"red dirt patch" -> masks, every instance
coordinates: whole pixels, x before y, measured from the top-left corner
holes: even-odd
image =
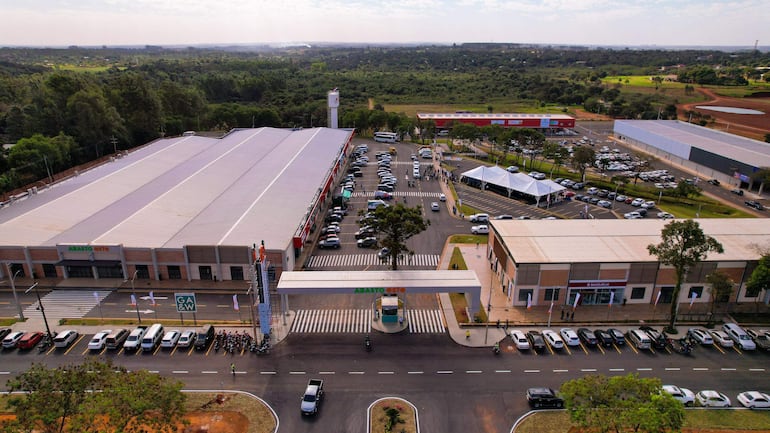
[[[721,96],[706,88],[697,88],[696,90],[711,99],[709,101],[696,103],[682,104],[678,106],[679,118],[687,119],[686,111],[694,111],[713,118],[714,122],[707,125],[708,127],[725,131],[734,134],[763,141],[766,134],[770,133],[770,97],[733,98]],[[697,106],[721,106],[759,110],[765,113],[761,115],[733,114],[695,108]]]

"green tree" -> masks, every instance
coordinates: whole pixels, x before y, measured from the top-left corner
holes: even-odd
[[[411,207],[405,206],[402,202],[392,206],[379,206],[376,210],[365,215],[361,222],[361,226],[370,226],[378,233],[379,243],[390,250],[389,257],[392,271],[398,269],[398,258],[405,254],[414,255],[413,251],[408,248],[405,243],[408,239],[425,230],[430,225],[430,221],[422,218],[422,206]]]
[[[748,281],[746,283],[746,297],[754,297],[758,298],[763,291],[766,293],[770,288],[770,252],[765,251],[760,259],[757,266],[749,277]]]
[[[671,396],[661,391],[661,381],[655,378],[641,378],[630,374],[625,376],[588,375],[581,378],[568,381],[561,386],[560,395],[564,398],[566,407],[572,421],[584,427],[601,432],[618,432],[631,430],[637,432],[653,432],[678,431],[684,422],[684,406]]]
[[[679,295],[684,278],[691,268],[707,257],[709,252],[723,253],[723,246],[713,238],[704,234],[698,223],[691,219],[680,221],[670,221],[661,231],[661,244],[649,244],[647,248],[649,253],[657,257],[660,263],[674,267],[675,274],[675,285],[673,293],[668,327],[667,332],[676,333],[675,325],[677,319],[679,304]]]
[[[572,156],[571,161],[572,166],[580,173],[580,178],[583,182],[585,179],[585,173],[587,168],[594,162],[595,158],[595,151],[589,147],[580,146],[575,149]]]
[[[180,391],[183,384],[146,371],[127,372],[124,368],[115,366],[108,362],[88,360],[80,364],[50,368],[42,364],[33,364],[30,369],[9,381],[8,388],[12,391],[23,391],[24,395],[14,395],[9,400],[9,404],[14,410],[17,419],[1,427],[7,432],[26,432],[34,430],[49,433],[60,433],[67,431],[93,433],[104,431],[127,432],[141,432],[149,425],[153,431],[175,433],[179,419],[184,413],[185,397]]]
[[[686,198],[691,196],[696,197],[700,195],[702,190],[695,185],[684,180],[680,180],[677,184],[676,188],[672,190],[671,194],[675,196],[680,197]]]
[[[711,316],[712,318],[716,310],[716,306],[718,302],[727,302],[733,290],[735,283],[726,273],[716,270],[706,276],[706,280],[709,284],[708,290],[710,295],[710,309]]]

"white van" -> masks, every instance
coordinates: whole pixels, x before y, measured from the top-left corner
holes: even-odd
[[[628,340],[630,340],[632,344],[634,344],[637,349],[642,350],[650,349],[651,345],[651,340],[647,334],[643,331],[638,329],[635,329],[628,331],[627,336]]]
[[[746,332],[741,327],[734,323],[725,323],[722,328],[725,333],[734,341],[736,346],[743,350],[756,350],[756,344]]]
[[[164,327],[160,324],[153,324],[148,330],[143,337],[141,342],[141,346],[144,351],[151,351],[155,349],[162,339],[164,334]]]

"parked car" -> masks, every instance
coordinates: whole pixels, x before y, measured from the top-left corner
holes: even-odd
[[[597,341],[597,343],[605,347],[609,347],[613,345],[614,340],[612,336],[605,330],[598,329],[594,331],[594,335]]]
[[[112,330],[102,330],[94,335],[89,342],[88,347],[89,350],[96,351],[102,350],[105,346],[107,338],[112,332]]]
[[[733,340],[724,332],[720,330],[709,330],[709,333],[712,338],[712,340],[722,347],[725,348],[730,348],[734,346]]]
[[[757,210],[763,210],[764,208],[762,204],[757,201],[751,200],[747,200],[749,201],[745,201],[745,205],[749,207],[751,207]]]
[[[743,196],[744,195],[744,191],[742,189],[736,188],[737,189],[732,189],[731,192],[739,196]]]
[[[483,223],[488,222],[489,220],[489,214],[483,213],[477,213],[479,214],[474,214],[469,217],[470,222]]]
[[[609,328],[608,330],[607,328],[607,333],[611,335],[614,341],[615,345],[621,346],[626,344],[625,336],[623,332],[616,328]]]
[[[341,244],[339,237],[335,236],[331,236],[324,239],[319,242],[319,248],[323,249],[332,248],[336,249],[340,248]]]
[[[643,218],[641,214],[639,212],[633,211],[631,212],[625,213],[624,216],[625,219],[641,219]]]
[[[197,334],[194,330],[185,330],[181,332],[177,345],[179,347],[189,347],[194,344]]]
[[[65,330],[58,333],[53,339],[53,343],[56,348],[67,348],[78,338],[79,334],[76,330]]]
[[[596,204],[601,207],[606,208],[611,208],[612,206],[612,202],[607,200],[599,200]]]
[[[704,390],[697,393],[695,397],[696,401],[700,406],[709,407],[730,407],[731,403],[729,398],[723,394],[713,390]]]
[[[668,212],[662,211],[657,213],[657,217],[661,219],[671,219],[675,218],[673,214],[672,214]]]
[[[593,347],[597,346],[598,341],[595,335],[587,328],[578,328],[577,333],[580,339],[586,346]]]
[[[756,345],[749,335],[744,331],[741,327],[734,323],[726,323],[722,325],[722,329],[734,342],[741,350],[756,350]]]
[[[563,399],[559,398],[555,392],[552,389],[544,387],[536,387],[534,388],[529,388],[526,392],[526,396],[528,403],[531,407],[536,409],[543,408],[561,408],[565,405]]]
[[[713,345],[714,342],[712,338],[709,334],[708,331],[702,328],[690,328],[687,332],[688,337],[702,345]]]
[[[745,407],[752,409],[757,408],[770,408],[770,395],[757,391],[747,391],[741,393],[737,395],[737,399],[739,403]]]
[[[517,349],[520,350],[529,350],[531,346],[527,338],[523,332],[519,330],[510,330],[509,334]]]
[[[580,340],[576,332],[571,328],[560,328],[560,335],[565,343],[569,346],[580,346]]]
[[[180,330],[168,330],[162,338],[160,345],[163,348],[172,348],[176,346],[180,338],[181,334]]]
[[[667,347],[666,337],[659,331],[651,327],[647,326],[641,326],[639,329],[645,332],[649,336],[653,348],[659,350],[663,350]]]
[[[489,227],[486,225],[479,225],[475,226],[472,226],[471,229],[472,234],[488,234],[489,232]]]
[[[518,173],[519,171],[519,167],[515,166],[509,166],[505,169],[509,172],[512,173]]]
[[[641,198],[634,198],[630,204],[635,207],[641,207],[642,204],[645,203],[645,200]]]
[[[18,349],[23,350],[30,349],[34,347],[43,339],[44,335],[42,332],[36,332],[28,332],[23,335],[18,341],[17,345]]]
[[[529,330],[526,335],[532,349],[538,352],[545,350],[546,344],[544,339],[541,333],[534,330]]]
[[[686,388],[681,388],[674,385],[663,385],[662,390],[667,393],[686,406],[692,406],[694,403],[695,397],[694,393],[690,390]]]
[[[26,333],[26,331],[14,331],[9,333],[4,337],[2,341],[2,345],[3,349],[11,349],[16,347],[19,341]]]
[[[551,330],[547,329],[542,331],[543,338],[550,347],[554,349],[559,350],[564,348],[564,343],[560,336],[555,332]]]
[[[770,350],[770,338],[767,334],[767,331],[763,330],[758,330],[750,329],[746,331],[751,338],[754,342],[757,348],[766,351]]]
[[[720,181],[716,179],[710,179],[709,178],[708,183],[713,185],[715,186],[719,186],[720,185]]]
[[[360,248],[372,248],[376,247],[378,242],[376,237],[367,237],[357,240],[357,246]]]
[[[507,214],[502,214],[495,217],[493,218],[496,220],[511,220],[514,218],[513,215]]]
[[[13,331],[9,328],[0,328],[0,341],[2,341],[6,336],[12,332]]]

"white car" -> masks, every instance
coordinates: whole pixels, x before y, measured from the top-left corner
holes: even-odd
[[[510,334],[512,340],[515,344],[518,350],[529,350],[531,346],[530,345],[529,341],[528,341],[524,332],[519,330],[511,330],[509,334]]]
[[[709,334],[713,338],[711,339],[722,347],[726,348],[730,348],[734,346],[734,342],[727,334],[720,330],[709,330]]]
[[[712,338],[706,330],[702,328],[690,328],[687,333],[688,336],[702,345],[713,345],[714,342]]]
[[[510,166],[506,168],[507,171],[511,173],[518,173],[519,171],[519,167],[515,166]]]
[[[70,346],[79,336],[78,332],[74,330],[65,330],[60,332],[54,337],[53,341],[55,348],[66,348]]]
[[[431,210],[435,212],[441,211],[440,210],[440,206],[438,202],[431,202]]]
[[[10,349],[15,348],[18,342],[27,332],[25,331],[15,331],[6,335],[6,336],[2,341],[2,347],[5,349]]]
[[[756,408],[770,408],[770,395],[756,391],[746,391],[738,394],[737,399],[739,403],[745,407],[753,409]]]
[[[653,201],[646,201],[640,205],[642,206],[640,207],[647,209],[653,209],[655,206],[655,202]]]
[[[569,346],[580,346],[580,340],[577,334],[573,329],[569,328],[561,328],[560,331],[560,335],[565,343]]]
[[[443,193],[442,192],[439,196],[439,201],[444,202],[446,201],[446,195]]]
[[[729,398],[723,394],[713,390],[704,390],[697,393],[695,397],[696,400],[700,406],[709,407],[730,407],[731,403]]]
[[[631,203],[632,206],[637,207],[641,207],[641,205],[645,203],[645,200],[641,198],[635,198]]]
[[[694,403],[695,396],[693,392],[686,388],[681,388],[674,385],[663,385],[662,387],[663,391],[669,394],[686,406],[692,406]]]
[[[101,350],[104,348],[108,335],[112,333],[112,330],[102,330],[94,335],[89,342],[88,347],[89,350]]]
[[[197,336],[196,331],[192,330],[184,330],[181,334],[177,343],[177,347],[189,347],[194,343]]]
[[[625,219],[642,219],[643,217],[639,212],[633,211],[631,212],[625,213],[624,216]]]
[[[560,336],[555,332],[549,329],[541,331],[543,336],[548,345],[554,349],[560,350],[564,348],[564,343]]]
[[[164,335],[161,341],[160,346],[164,348],[173,348],[177,343],[180,338],[181,334],[179,330],[168,330]]]
[[[486,225],[480,225],[476,226],[472,226],[471,229],[472,234],[488,234],[489,232],[489,227]]]
[[[657,217],[661,219],[671,219],[675,218],[673,214],[672,214],[668,212],[662,211],[657,213]]]
[[[478,214],[474,214],[469,217],[470,222],[483,223],[488,222],[489,220],[489,214],[484,213],[480,213]]]
[[[598,206],[605,208],[611,208],[612,206],[612,202],[607,200],[599,200],[597,203]]]

